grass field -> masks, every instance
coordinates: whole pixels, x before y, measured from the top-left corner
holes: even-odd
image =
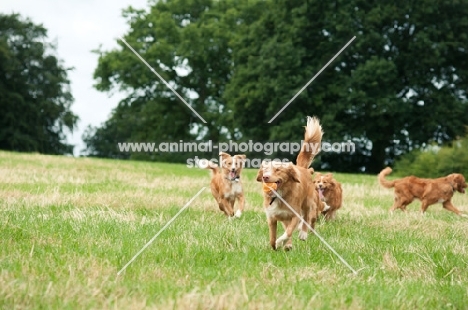
[[[13,309],[236,309],[468,309],[468,221],[442,209],[440,205],[431,206],[425,216],[420,215],[418,203],[410,204],[408,213],[397,212],[392,215],[388,211],[393,199],[392,191],[379,188],[375,176],[336,174],[336,178],[343,183],[345,205],[334,222],[319,222],[317,230],[359,273],[354,276],[312,233],[306,242],[300,242],[295,232],[293,252],[272,251],[268,244],[268,229],[261,205],[260,185],[255,180],[256,171],[246,170],[243,179],[246,196],[246,211],[241,219],[228,221],[217,208],[208,188],[118,277],[117,272],[203,187],[209,185],[209,173],[203,170],[189,169],[183,165],[61,157],[0,152],[0,309]],[[456,193],[453,204],[468,213],[468,197]]]

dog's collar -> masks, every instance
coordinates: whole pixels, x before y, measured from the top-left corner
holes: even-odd
[[[272,197],[272,198],[269,205],[273,205],[272,204],[275,200],[277,197],[275,196],[276,197]]]

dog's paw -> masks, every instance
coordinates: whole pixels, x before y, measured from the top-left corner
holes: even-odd
[[[468,215],[466,214],[460,214],[461,217],[468,218]]]
[[[278,249],[284,246],[288,240],[287,234],[285,232],[283,235],[279,237],[276,241],[276,249]]]
[[[237,218],[240,218],[242,215],[242,211],[241,210],[237,210],[234,216]]]
[[[323,212],[328,211],[331,207],[325,202],[323,202],[324,206]]]
[[[285,247],[285,251],[289,251],[292,250],[292,244],[288,244],[286,245],[285,245],[284,249]]]
[[[308,233],[306,231],[300,230],[299,235],[299,239],[304,241],[305,240],[307,239],[308,235]]]
[[[278,239],[277,238],[275,245],[275,249],[277,250],[281,248],[282,248],[285,243],[285,241]]]

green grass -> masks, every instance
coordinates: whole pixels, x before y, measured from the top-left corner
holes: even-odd
[[[203,170],[189,169],[183,165],[61,157],[0,152],[0,309],[42,308],[47,309],[148,309],[307,309],[466,309],[468,302],[468,221],[442,209],[440,205],[431,206],[425,216],[419,215],[417,202],[409,207],[409,213],[387,213],[393,199],[392,191],[379,188],[375,176],[334,174],[343,183],[344,205],[334,222],[318,222],[317,231],[360,273],[353,275],[312,233],[305,243],[294,236],[292,252],[270,250],[268,243],[268,229],[261,205],[260,185],[255,180],[256,170],[244,171],[243,180],[246,197],[246,211],[241,219],[228,221],[218,209],[207,188],[119,277],[116,273],[204,186],[209,186],[209,173]],[[463,212],[468,212],[468,199],[463,195],[455,194],[454,202]]]

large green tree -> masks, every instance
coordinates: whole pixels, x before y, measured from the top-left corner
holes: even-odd
[[[323,154],[318,162],[325,169],[376,172],[399,155],[429,143],[449,141],[465,133],[465,127],[468,123],[467,89],[468,1],[400,0],[390,2],[354,0],[319,1],[285,0],[251,1],[167,0],[152,5],[149,11],[125,10],[131,30],[124,37],[148,62],[170,82],[207,121],[203,123],[177,99],[129,49],[120,42],[120,49],[102,53],[95,74],[98,89],[108,91],[118,87],[127,91],[129,95],[116,109],[110,120],[101,127],[87,132],[88,149],[101,156],[122,156],[116,153],[116,142],[174,140],[193,138],[219,140],[229,138],[241,140],[272,141],[297,140],[306,115],[320,116],[325,132],[324,141],[335,142],[351,140],[357,145],[356,154]],[[340,56],[269,125],[268,121],[355,35],[355,40]]]
[[[369,172],[376,172],[397,155],[432,141],[440,143],[464,134],[468,119],[466,92],[468,80],[468,1],[444,1],[428,0],[383,2],[379,1],[313,1],[279,0],[266,3],[267,8],[261,16],[249,26],[241,28],[234,46],[235,73],[226,88],[225,97],[236,128],[243,128],[243,134],[251,138],[272,140],[279,139],[293,139],[306,114],[315,114],[322,118],[326,140],[353,139],[358,147],[357,153],[351,156],[344,154],[337,156],[323,155],[321,160],[334,169],[345,170],[364,169]],[[300,95],[274,122],[277,126],[270,127],[266,124],[327,61],[355,35],[356,41]]]
[[[131,28],[123,38],[201,115],[205,123],[189,110],[122,41],[118,40],[119,48],[111,51],[100,51],[99,63],[94,75],[97,89],[103,91],[111,91],[115,88],[126,91],[128,95],[113,112],[111,118],[99,128],[89,128],[84,137],[89,152],[94,155],[120,157],[116,148],[117,142],[132,141],[177,141],[181,139],[211,139],[216,141],[229,134],[228,128],[219,119],[225,106],[222,100],[222,95],[232,73],[233,65],[229,45],[239,9],[244,1],[178,0],[156,2],[148,11],[129,8],[123,12]]]
[[[73,99],[69,89],[69,81],[67,77],[67,70],[55,55],[54,45],[47,43],[47,31],[43,26],[34,24],[28,19],[21,18],[18,14],[5,15],[0,13],[0,145],[0,149],[18,151],[37,152],[51,154],[73,153],[73,146],[66,143],[66,132],[74,129],[78,120],[77,116],[72,113],[70,109]]]

